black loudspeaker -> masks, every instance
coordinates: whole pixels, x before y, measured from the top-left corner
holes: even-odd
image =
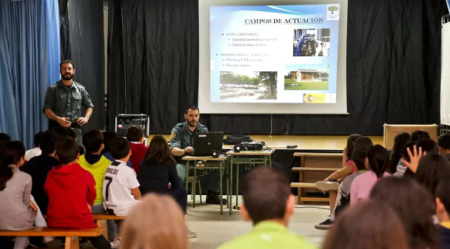
[[[213,158],[218,158],[220,154],[220,152],[216,150],[213,150],[212,155]]]

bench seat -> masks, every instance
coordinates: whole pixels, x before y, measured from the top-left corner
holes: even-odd
[[[40,227],[37,227],[26,230],[16,231],[8,231],[0,230],[0,236],[7,237],[45,237],[49,236],[54,237],[65,237],[65,249],[79,249],[79,237],[97,237],[102,235],[104,229],[100,227],[96,228],[86,229],[70,229],[52,228]]]

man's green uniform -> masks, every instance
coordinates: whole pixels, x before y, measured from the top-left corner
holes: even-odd
[[[70,122],[75,122],[79,117],[83,117],[81,110],[81,107],[88,108],[94,106],[89,95],[86,90],[84,86],[74,81],[70,87],[64,85],[62,81],[58,81],[50,86],[47,90],[45,98],[45,103],[43,109],[43,113],[47,109],[53,111],[56,116],[61,117],[68,117]],[[77,139],[79,144],[83,143],[82,142],[81,130],[79,126],[74,128],[77,134]],[[60,126],[58,122],[49,119],[49,129]]]
[[[170,140],[170,150],[176,147],[183,149],[187,147],[194,147],[193,141],[195,136],[200,133],[208,132],[208,128],[202,124],[198,123],[196,129],[193,131],[190,130],[187,122],[183,122],[176,125],[172,130]],[[210,172],[207,176],[202,177],[201,181],[203,186],[207,189],[215,193],[219,193],[220,181],[220,172],[218,170]],[[186,161],[181,160],[182,156],[174,156],[177,161],[177,169],[178,175],[183,183],[185,182],[186,178]],[[191,177],[194,174],[190,172]]]
[[[280,224],[275,222],[267,221],[263,221],[254,226],[252,231],[222,245],[217,249],[270,249],[287,248],[310,249],[316,249],[317,247],[311,244],[303,238],[291,232],[287,228]]]

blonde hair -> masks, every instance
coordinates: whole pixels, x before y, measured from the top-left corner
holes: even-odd
[[[142,201],[131,209],[122,227],[120,234],[122,238],[121,248],[132,249],[188,249],[188,240],[187,236],[188,232],[184,219],[184,214],[178,205],[171,197],[167,196],[153,194],[149,194],[144,197]]]

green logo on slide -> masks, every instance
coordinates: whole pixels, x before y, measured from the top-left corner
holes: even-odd
[[[334,11],[338,11],[339,10],[338,6],[331,6],[327,9],[332,13],[330,14],[334,15]]]
[[[327,11],[328,10],[327,16],[327,20],[339,20],[339,5],[328,5]]]

